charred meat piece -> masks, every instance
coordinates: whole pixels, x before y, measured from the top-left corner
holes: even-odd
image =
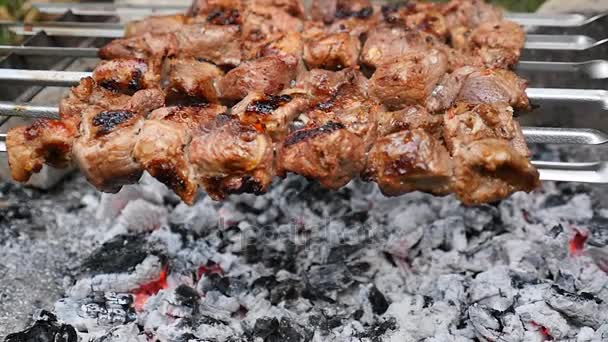
[[[13,179],[19,182],[25,182],[29,180],[33,173],[39,173],[45,163],[57,167],[65,167],[70,164],[71,159],[70,155],[73,141],[77,134],[78,130],[78,120],[65,118],[67,119],[57,120],[41,119],[28,126],[17,127],[10,130],[7,135],[6,143],[8,150],[8,161],[10,166]]]
[[[281,172],[292,172],[318,181],[324,186],[331,189],[337,189],[345,185],[362,171],[365,166],[365,145],[363,139],[352,133],[341,124],[336,122],[329,122],[322,125],[316,125],[312,124],[302,129],[292,132],[285,141],[279,153]]]
[[[478,47],[477,53],[481,58],[485,65],[489,67],[498,67],[507,68],[512,67],[518,63],[523,48],[525,43],[525,33],[522,27],[514,22],[506,21],[500,21],[498,22],[486,22],[482,24],[474,30],[471,35],[471,45]]]
[[[134,161],[140,164],[146,171],[176,193],[186,204],[192,204],[196,198],[198,187],[197,180],[191,168],[186,149],[192,138],[192,132],[197,132],[201,127],[210,123],[218,115],[227,111],[225,106],[211,104],[207,105],[184,107],[165,107],[154,110],[144,124],[138,136],[133,152]]]
[[[410,106],[398,111],[388,112],[382,112],[378,119],[378,135],[383,136],[405,130],[412,130],[418,128],[423,129],[437,139],[442,139],[443,121],[443,115],[431,115],[423,106],[417,105]]]
[[[222,99],[229,101],[238,101],[244,98],[251,92],[259,92],[273,95],[277,94],[291,83],[296,77],[298,61],[293,55],[276,55],[264,57],[251,61],[244,62],[236,68],[228,72],[223,79],[219,81],[218,86]]]
[[[416,52],[407,54],[388,63],[380,66],[373,75],[370,81],[370,93],[389,108],[394,109],[399,109],[408,105],[424,103],[431,93],[447,69],[447,60],[444,54],[437,50],[430,50],[427,52]]]
[[[168,58],[163,65],[163,75],[162,86],[167,95],[167,101],[172,102],[218,102],[219,94],[216,84],[224,75],[223,71],[214,65],[210,63],[191,58]]]
[[[197,18],[197,17],[206,19],[215,17],[219,14],[217,13],[233,11],[242,12],[243,6],[243,1],[239,0],[194,0],[187,14],[192,17]]]
[[[421,32],[407,30],[401,27],[384,26],[380,26],[370,31],[361,52],[361,62],[369,66],[376,68],[383,64],[409,53],[429,50],[434,47],[436,42],[434,38]]]
[[[524,136],[518,123],[513,117],[513,109],[505,103],[489,104],[476,104],[464,102],[460,102],[452,108],[445,114],[444,137],[447,146],[450,152],[454,153],[462,146],[470,142],[487,138],[492,138],[501,139],[510,143],[511,147],[518,153],[525,157],[529,157],[530,153],[527,147]]]
[[[131,95],[139,90],[154,87],[158,87],[159,81],[159,70],[154,70],[154,67],[150,68],[146,61],[138,59],[122,59],[118,59],[101,61],[96,67],[92,76],[96,84],[109,90]]]
[[[401,26],[409,30],[421,31],[432,35],[443,40],[447,37],[449,33],[447,20],[443,14],[439,5],[431,3],[414,2],[410,2],[403,5],[390,5],[381,7],[384,21],[394,26]]]
[[[132,21],[127,24],[125,30],[125,37],[128,38],[141,35],[148,33],[153,34],[159,34],[173,32],[180,30],[183,26],[187,24],[189,18],[185,15],[181,14],[173,14],[171,15],[151,16],[141,20]]]
[[[464,83],[469,75],[479,70],[478,68],[472,67],[462,67],[449,74],[443,75],[439,83],[432,92],[430,97],[426,100],[426,108],[433,113],[439,113],[444,111],[453,105],[461,90]]]
[[[74,159],[80,170],[84,172],[88,180],[100,190],[106,192],[118,192],[123,185],[134,183],[140,178],[142,171],[141,166],[132,159],[133,148],[136,142],[136,137],[143,124],[145,118],[149,112],[164,105],[164,95],[159,89],[147,89],[135,93],[125,108],[119,109],[107,109],[97,106],[90,106],[83,113],[80,128],[80,135],[74,143],[73,148]]]
[[[126,58],[159,59],[168,56],[193,57],[209,61],[217,65],[236,66],[241,62],[240,30],[238,26],[232,25],[219,25],[195,24],[183,26],[180,30],[171,33],[159,34],[146,34],[135,37],[115,40],[100,49],[100,57],[106,59]]]
[[[232,114],[239,117],[242,122],[246,124],[255,126],[260,130],[267,132],[275,142],[283,140],[289,129],[290,124],[300,113],[308,108],[310,101],[306,96],[295,94],[269,95],[253,92],[232,108]]]
[[[349,67],[357,67],[358,58],[361,47],[361,44],[358,37],[349,34],[345,32],[341,33],[328,33],[315,29],[304,33],[305,42],[304,45],[304,60],[308,68],[319,68],[333,70],[338,70]]]
[[[304,93],[320,102],[328,101],[333,98],[339,89],[344,85],[352,82],[355,78],[357,74],[353,69],[345,69],[336,72],[322,69],[312,69],[312,70],[300,73],[297,78],[295,87]]]
[[[305,10],[303,5],[300,0],[251,0],[251,7],[263,7],[277,9],[281,10],[289,14],[294,17],[305,19]]]
[[[453,154],[454,162],[456,166],[454,172],[453,190],[461,201],[469,205],[494,202],[505,198],[517,191],[531,191],[537,188],[540,184],[538,172],[530,162],[527,157],[518,152],[510,143],[504,140],[491,138],[474,141],[461,147]]]
[[[251,51],[251,55],[252,59],[260,57],[275,55],[290,55],[294,56],[298,59],[301,59],[303,54],[303,41],[300,32],[287,32],[280,37],[276,40],[271,42],[266,45],[262,46],[259,51]]]
[[[199,132],[194,134],[188,152],[188,157],[195,173],[208,194],[214,199],[219,200],[231,194],[246,193],[262,193],[266,191],[272,180],[274,174],[273,163],[273,145],[270,137],[252,126],[241,123],[238,118],[226,115],[219,115],[213,123]]]
[[[378,139],[369,153],[366,170],[364,174],[365,179],[374,180],[385,195],[396,196],[416,190],[441,195],[449,194],[452,174],[452,165],[449,153],[439,140],[422,129],[415,129],[393,133]]]
[[[257,5],[258,6],[249,6],[245,12],[242,27],[243,44],[246,51],[257,50],[271,42],[276,40],[288,32],[300,32],[303,28],[303,23],[301,19],[297,18],[282,10],[276,8]]]

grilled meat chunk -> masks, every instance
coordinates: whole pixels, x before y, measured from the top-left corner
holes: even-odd
[[[525,43],[525,33],[522,27],[514,22],[506,21],[485,22],[474,30],[471,35],[471,46],[478,46],[477,54],[479,55],[486,66],[496,68],[509,68],[515,66],[518,62]]]
[[[358,58],[361,47],[361,44],[358,37],[353,36],[346,32],[340,33],[327,33],[313,29],[314,32],[305,32],[304,35],[305,40],[303,57],[306,64],[309,68],[320,68],[332,70],[339,70],[348,67],[357,67]]]
[[[166,93],[168,102],[217,102],[219,98],[219,92],[216,85],[219,79],[224,76],[224,72],[213,64],[192,58],[168,58],[163,65],[163,75],[162,86]]]
[[[241,123],[238,118],[226,115],[219,115],[213,123],[199,132],[194,134],[188,152],[188,157],[195,173],[208,194],[213,198],[217,200],[225,198],[228,194],[249,193],[261,193],[266,191],[272,180],[274,174],[273,163],[273,145],[269,136],[252,126]]]
[[[261,7],[277,9],[284,11],[290,15],[301,19],[305,19],[306,15],[304,7],[301,1],[297,0],[251,0],[251,7]]]
[[[373,75],[370,81],[370,91],[380,102],[393,109],[397,109],[414,104],[422,104],[428,98],[440,79],[447,70],[447,60],[444,54],[437,50],[430,50],[427,52],[415,52],[407,54],[388,63],[380,66]]]
[[[331,189],[337,189],[345,185],[360,173],[364,168],[365,145],[363,139],[346,129],[344,125],[336,122],[329,122],[322,125],[311,124],[304,128],[293,132],[286,139],[279,153],[281,172],[292,172],[318,181],[324,186]]]
[[[483,0],[452,0],[441,8],[441,11],[446,18],[447,25],[451,28],[455,28],[461,26],[470,27],[476,27],[483,23],[491,21],[498,21],[502,20],[503,16],[501,9],[490,4]]]
[[[401,27],[385,26],[379,26],[369,32],[368,36],[362,49],[360,58],[362,63],[375,68],[394,60],[397,58],[409,53],[428,50],[433,48],[435,42],[433,38],[420,32],[407,30]]]
[[[244,7],[243,1],[239,0],[194,0],[187,14],[190,16],[195,18],[198,17],[211,21],[216,18],[220,15],[228,15],[230,11],[236,11],[236,13],[241,13]]]
[[[464,102],[460,102],[452,108],[445,114],[444,137],[448,149],[453,153],[459,149],[459,147],[467,144],[472,141],[480,140],[486,138],[492,138],[501,139],[509,142],[511,146],[518,153],[525,157],[529,157],[530,153],[527,147],[524,136],[518,123],[513,118],[513,110],[507,103],[485,104],[477,104]]]
[[[530,109],[530,103],[526,93],[527,82],[510,71],[502,69],[482,69],[470,67],[463,67],[455,71],[451,74],[443,76],[441,81],[427,100],[426,105],[431,112],[439,112],[448,108],[458,101],[464,101],[472,103],[507,103],[516,109],[525,111]]]
[[[118,192],[123,185],[134,183],[141,177],[142,167],[132,159],[132,153],[136,140],[136,136],[143,124],[144,119],[149,112],[164,105],[164,95],[159,89],[147,89],[135,93],[125,108],[119,109],[107,109],[97,106],[90,106],[83,112],[80,127],[80,135],[74,143],[73,148],[74,159],[80,170],[84,172],[88,180],[100,190],[106,192]]]
[[[277,94],[291,83],[296,77],[298,60],[293,55],[276,55],[259,58],[255,60],[242,63],[241,65],[227,73],[224,78],[219,81],[218,86],[222,99],[229,101],[238,101],[244,98],[251,92],[259,92],[273,95]]]
[[[444,138],[455,162],[454,181],[453,186],[455,193],[464,203],[473,204],[492,202],[508,196],[515,191],[530,191],[538,187],[539,183],[538,173],[528,160],[530,154],[519,126],[512,116],[512,109],[506,104],[478,104],[460,103],[445,114]]]
[[[115,40],[100,49],[100,57],[106,59],[126,58],[161,59],[166,56],[194,57],[209,61],[217,65],[236,66],[241,62],[240,30],[238,26],[232,25],[219,25],[197,24],[184,26],[179,30],[174,32],[162,34],[146,34],[135,37]]]
[[[312,70],[300,73],[297,78],[295,88],[299,89],[309,96],[321,102],[327,101],[334,97],[338,90],[344,85],[350,83],[355,79],[356,75],[353,69],[345,69],[336,72],[322,69],[312,69]]]
[[[379,138],[369,153],[364,178],[375,181],[379,186],[383,194],[390,196],[396,196],[416,190],[441,195],[449,194],[452,174],[452,165],[449,153],[439,140],[421,128],[416,129],[401,131]]]
[[[243,123],[257,127],[260,130],[267,132],[274,142],[283,140],[288,132],[290,123],[303,111],[308,108],[310,101],[305,95],[296,93],[277,95],[269,95],[253,92],[232,108],[232,114],[238,116]]]
[[[147,33],[154,34],[159,34],[173,32],[179,30],[188,23],[188,16],[181,14],[173,14],[169,15],[151,16],[141,20],[132,21],[127,24],[125,30],[125,37],[128,38],[142,35]]]
[[[300,32],[303,28],[303,23],[301,19],[295,17],[280,9],[257,5],[259,6],[249,6],[245,12],[244,17],[244,21],[242,27],[242,33],[244,48],[249,51],[253,50],[257,50],[268,43],[276,40],[288,32]]]
[[[412,130],[418,128],[423,129],[437,139],[442,139],[443,129],[443,115],[431,115],[423,106],[417,105],[413,106],[410,106],[398,111],[388,112],[383,112],[379,115],[378,122],[378,136],[383,136],[405,130]]]
[[[453,190],[461,201],[466,204],[477,204],[494,202],[507,197],[517,191],[531,191],[539,187],[540,183],[538,172],[526,157],[516,151],[507,141],[489,138],[475,141],[461,147],[453,156],[456,167],[454,173]]]
[[[226,107],[219,105],[211,104],[188,107],[165,107],[154,110],[144,124],[138,136],[133,152],[133,158],[146,171],[176,193],[185,203],[192,204],[196,198],[198,184],[186,152],[192,138],[193,132],[197,132],[202,126],[207,125],[218,115],[226,111]]]
[[[96,84],[109,90],[131,95],[139,90],[149,88],[158,87],[159,81],[159,70],[152,65],[152,68],[146,61],[138,59],[120,59],[107,60],[101,61],[96,67],[92,76]]]
[[[69,163],[71,159],[70,154],[74,138],[77,134],[78,129],[77,120],[70,119],[58,120],[41,119],[28,126],[17,127],[10,130],[7,135],[6,143],[8,150],[8,161],[10,166],[13,179],[19,182],[27,182],[33,174],[39,172],[45,163],[56,167],[66,167]]]
[[[251,51],[252,59],[265,56],[276,55],[290,55],[294,56],[298,59],[301,59],[303,54],[303,40],[301,34],[298,32],[287,32],[280,37],[276,40],[271,42],[266,45],[262,46],[259,51]]]
[[[311,7],[311,16],[313,20],[322,21],[328,24],[332,22],[336,19],[343,19],[353,17],[366,18],[372,15],[374,11],[370,0],[357,0],[353,1],[345,0],[313,0]]]

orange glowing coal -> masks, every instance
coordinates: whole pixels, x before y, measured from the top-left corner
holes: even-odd
[[[168,287],[167,280],[168,271],[168,267],[164,267],[160,274],[159,279],[150,282],[142,285],[138,288],[132,291],[132,293],[135,297],[134,302],[134,308],[138,311],[142,311],[145,304],[150,297],[158,293],[161,289],[165,289]]]
[[[573,256],[577,256],[582,255],[585,244],[588,238],[588,234],[582,232],[577,229],[575,229],[575,233],[574,237],[570,240],[570,254]]]

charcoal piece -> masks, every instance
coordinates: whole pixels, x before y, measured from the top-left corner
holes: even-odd
[[[384,314],[388,310],[389,304],[385,297],[376,286],[372,286],[369,291],[368,298],[371,304],[374,313],[380,315]]]
[[[191,308],[196,308],[199,300],[200,296],[197,291],[189,286],[182,284],[175,289],[175,293],[176,297],[180,302],[180,304]]]
[[[349,245],[351,244],[341,244],[337,246],[332,247],[327,258],[327,263],[338,263],[343,262],[349,258],[363,247],[359,244]]]
[[[76,331],[71,325],[63,324],[58,322],[56,316],[49,312],[44,310],[40,312],[39,317],[32,326],[20,332],[10,334],[5,338],[5,342],[42,342],[46,341],[61,342],[78,342],[78,337]]]
[[[231,296],[230,285],[230,278],[219,275],[217,274],[213,273],[205,276],[201,281],[200,287],[202,291],[206,292],[214,290],[218,291],[224,295],[229,297]]]
[[[93,273],[123,273],[131,271],[145,259],[150,254],[154,254],[148,248],[145,236],[141,235],[119,235],[105,243],[84,260],[82,267],[86,270]]]
[[[603,247],[608,245],[608,218],[603,217],[599,216],[594,216],[588,223],[589,236],[587,242],[590,245],[598,247]]]
[[[275,318],[264,317],[256,320],[253,330],[255,336],[260,337],[265,339],[271,335],[276,333],[279,328],[279,321]]]
[[[304,288],[302,282],[296,279],[288,279],[278,283],[273,287],[269,288],[270,294],[270,302],[275,305],[285,300],[296,299],[300,296]]]
[[[391,318],[384,320],[374,322],[370,327],[363,332],[358,334],[357,337],[362,338],[368,338],[375,342],[378,341],[382,341],[382,337],[389,331],[393,331],[397,329],[397,324],[395,318],[391,317]]]

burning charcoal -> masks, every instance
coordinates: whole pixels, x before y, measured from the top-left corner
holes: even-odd
[[[580,325],[587,326],[597,329],[602,324],[608,321],[608,312],[606,306],[602,300],[589,293],[584,293],[576,294],[565,291],[554,285],[544,294],[544,299],[549,306],[574,322]]]
[[[236,278],[226,277],[219,275],[221,274],[211,273],[202,277],[197,287],[201,292],[205,293],[209,291],[218,291],[224,295],[229,297],[233,296],[237,296],[239,293],[243,292],[246,286],[243,282]]]
[[[540,333],[551,337],[558,340],[564,339],[572,336],[573,331],[567,320],[545,303],[541,301],[523,305],[516,307],[515,311],[520,317],[525,326],[526,330],[531,331],[540,331]]]
[[[588,240],[588,244],[597,247],[603,247],[608,245],[608,218],[600,216],[595,216],[588,222],[588,228],[590,235]]]
[[[506,310],[513,305],[513,300],[516,293],[512,286],[508,268],[503,266],[497,266],[485,272],[478,274],[471,284],[470,295],[471,302],[479,304],[488,308],[502,312]]]
[[[84,262],[82,267],[88,271],[94,273],[118,273],[131,271],[146,258],[148,254],[146,238],[142,235],[120,235],[105,243],[98,249],[91,254]]]
[[[379,321],[376,322],[365,331],[361,333],[357,334],[357,337],[362,338],[368,338],[374,341],[380,341],[385,334],[390,331],[396,330],[397,328],[396,320],[393,317],[388,319]]]
[[[163,207],[151,203],[142,199],[135,199],[137,200],[130,201],[123,209],[110,233],[117,232],[123,234],[132,233],[139,234],[153,231],[167,224],[167,210]]]
[[[476,304],[468,308],[468,314],[474,328],[476,332],[481,339],[487,340],[494,341],[498,340],[500,336],[501,324],[498,319],[491,314],[485,309]]]
[[[253,331],[254,336],[259,337],[265,339],[279,330],[279,320],[276,318],[263,317],[256,320],[255,325]]]
[[[141,342],[145,341],[140,334],[140,331],[138,327],[135,323],[130,323],[125,325],[120,326],[110,329],[107,333],[100,337],[95,338],[92,342],[121,342],[126,341]]]
[[[21,332],[10,334],[5,338],[4,342],[26,342],[43,341],[66,342],[78,342],[78,337],[76,331],[72,326],[58,322],[57,317],[50,312],[42,310],[41,312],[34,317],[35,323],[30,327]]]

